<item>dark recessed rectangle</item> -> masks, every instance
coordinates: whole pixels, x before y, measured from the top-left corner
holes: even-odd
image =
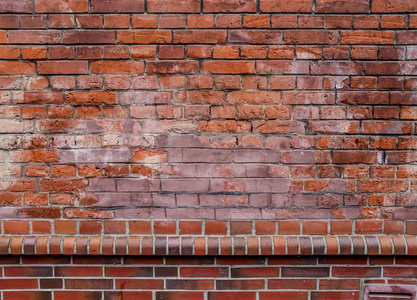
[[[404,293],[392,294],[394,293],[372,293],[374,292],[370,293],[369,292],[368,299],[387,299],[391,300],[402,299],[413,299],[413,295],[412,294]]]
[[[403,300],[407,299],[412,300],[416,300],[417,298],[416,296],[417,292],[417,287],[412,285],[394,285],[377,284],[365,286],[364,300]]]

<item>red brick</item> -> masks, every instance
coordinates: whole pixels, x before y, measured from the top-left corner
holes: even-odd
[[[237,59],[239,56],[239,48],[235,46],[215,46],[213,49],[213,58],[216,59]]]
[[[280,31],[270,30],[229,30],[228,35],[228,40],[230,43],[247,44],[281,44],[282,40],[282,34]]]
[[[281,235],[287,235],[292,234],[290,235],[296,234],[300,234],[300,222],[298,221],[279,221],[278,224],[278,233]]]
[[[3,59],[18,59],[19,57],[19,48],[15,46],[1,46],[0,49],[0,58]]]
[[[32,13],[33,6],[32,1],[28,0],[26,0],[22,1],[17,4],[12,0],[6,0],[1,2],[0,7],[0,12],[3,13]]]
[[[54,298],[61,299],[69,299],[78,300],[87,299],[96,300],[100,299],[102,295],[102,293],[98,291],[54,291]]]
[[[315,289],[316,287],[316,280],[314,279],[269,279],[268,282],[268,289],[286,289],[297,290],[302,289],[300,290]]]
[[[36,66],[35,63],[25,62],[27,63],[21,62],[4,61],[0,62],[0,74],[3,75],[28,75],[35,74],[36,70]]]
[[[23,299],[40,299],[51,300],[52,298],[52,292],[48,291],[4,291],[3,294],[3,298],[4,300]]]
[[[91,0],[91,11],[94,13],[115,13],[119,12],[124,13],[137,13],[144,12],[144,0],[123,0],[121,1],[109,0],[105,2],[98,0]]]
[[[317,31],[303,30],[289,30],[285,32],[285,43],[288,44],[337,44],[338,40],[338,31],[321,31],[315,30]]]
[[[56,0],[48,1],[44,0],[35,0],[35,13],[63,13],[67,12],[72,13],[83,13],[88,11],[88,4],[87,0],[69,0],[71,1]]]
[[[229,275],[229,269],[225,267],[181,267],[180,270],[180,276],[183,277],[228,277]]]
[[[213,15],[189,15],[187,18],[187,27],[190,28],[212,28],[214,24],[213,19]]]
[[[247,221],[243,222],[236,221],[232,221],[231,223],[230,221],[230,233],[231,235],[248,234],[252,234],[252,222]]]
[[[264,288],[265,285],[265,281],[261,279],[256,279],[254,280],[217,280],[216,282],[216,286],[217,290],[249,290],[260,289]]]
[[[140,74],[144,72],[144,66],[143,62],[126,62],[120,61],[116,62],[110,61],[100,61],[96,62],[91,62],[91,73],[94,74]]]
[[[158,24],[158,19],[157,15],[150,15],[152,14],[145,15],[141,14],[139,15],[133,15],[132,18],[132,28],[157,28]]]
[[[341,34],[341,44],[393,44],[394,40],[394,32],[390,31],[343,31]]]
[[[298,300],[307,300],[308,298],[308,292],[294,291],[263,291],[259,293],[259,299],[262,300],[269,300],[283,298]]]
[[[184,47],[182,46],[159,46],[159,58],[162,59],[180,59],[184,58]]]
[[[38,46],[40,47],[22,47],[21,50],[22,59],[29,60],[37,60],[46,59],[47,57],[47,49],[46,47],[42,47]],[[13,48],[12,51],[9,55],[13,55]]]
[[[379,26],[379,18],[378,16],[374,16],[370,15],[372,16],[354,16],[353,19],[353,28],[356,29],[377,29]]]
[[[200,2],[197,0],[176,0],[173,2],[167,3],[156,0],[149,0],[147,3],[147,10],[150,12],[174,12],[195,13],[200,12]]]
[[[206,221],[205,224],[205,234],[210,235],[210,234],[215,235],[226,235],[227,233],[227,223],[222,221]]]
[[[148,62],[146,66],[146,72],[149,74],[179,74],[196,73],[198,69],[198,65],[197,62],[191,61],[156,61],[154,62]]]
[[[411,12],[417,12],[417,5],[414,1],[400,0],[396,1],[390,0],[377,0],[373,2],[372,3],[371,12],[374,13],[390,13]]]
[[[243,3],[239,2],[240,1],[233,0],[226,2],[221,1],[217,0],[209,0],[203,2],[204,7],[203,5],[204,12],[231,12],[235,13],[244,12],[255,12],[256,10],[256,1],[254,0],[250,0]]]
[[[0,22],[0,28],[9,29],[17,29],[19,26],[19,21],[18,16],[14,15],[2,15],[2,18]]]
[[[258,235],[272,235],[276,233],[276,222],[272,221],[257,221],[256,224],[256,228],[255,228],[257,236]]]
[[[242,18],[241,15],[233,14],[235,15],[229,14],[216,14],[215,17],[216,28],[238,28],[240,27]]]
[[[358,191],[361,192],[397,192],[406,191],[407,187],[406,182],[398,180],[387,181],[379,180],[366,180],[359,182],[358,183]]]
[[[30,232],[30,226],[29,221],[4,221],[3,225],[5,234],[29,234]]]
[[[218,44],[222,44],[226,43],[226,31],[224,30],[175,30],[173,33],[173,43],[180,44],[192,44],[197,43]]]
[[[159,16],[159,27],[162,28],[185,28],[186,24],[186,19],[184,15],[163,15]]]
[[[327,230],[328,224],[327,222],[319,221],[304,221],[303,224],[303,234],[316,235],[326,235],[328,232],[328,228]]]
[[[165,235],[170,234],[176,234],[177,230],[176,223],[175,221],[154,221],[154,234],[161,234]]]
[[[322,300],[341,299],[346,299],[359,300],[359,292],[346,292],[326,291],[322,291],[320,292],[312,292],[311,299],[314,300]]]
[[[38,69],[39,74],[51,75],[52,74],[62,75],[63,74],[88,74],[88,63],[80,61],[76,62],[70,61],[58,61],[54,62],[48,61],[47,61],[37,63]]]
[[[254,292],[234,292],[236,291],[230,292],[224,292],[216,291],[214,292],[208,292],[208,299],[211,300],[224,300],[228,299],[232,300],[236,299],[248,300],[252,300],[256,299],[256,293]]]
[[[50,15],[48,21],[49,19],[49,27],[52,28],[74,28],[74,16],[70,15]]]
[[[83,28],[101,28],[102,26],[102,16],[98,15],[77,15],[77,19],[80,24]]]
[[[180,221],[179,224],[179,234],[187,235],[191,234],[194,235],[198,235],[202,233],[202,222],[198,221]]]
[[[341,267],[333,267],[332,270],[332,275],[336,277],[379,277],[381,274],[381,268],[379,267],[348,267],[345,266]]]
[[[268,0],[261,0],[260,3],[260,10],[263,12],[286,12],[303,13],[307,13],[312,12],[312,0],[297,0],[289,2],[279,2]]]
[[[182,291],[166,291],[162,292],[156,292],[156,295],[157,299],[164,300],[203,300],[204,298],[204,292],[202,291],[186,291],[188,292]]]
[[[87,91],[83,92],[67,92],[65,95],[66,103],[71,104],[98,104],[103,103],[112,104],[116,102],[116,94],[113,92],[102,92]]]
[[[345,1],[325,0],[318,0],[316,4],[316,12],[321,13],[368,13],[369,7],[369,2],[366,0]]]

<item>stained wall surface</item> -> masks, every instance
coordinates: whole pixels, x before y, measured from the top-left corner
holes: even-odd
[[[415,284],[417,245],[417,0],[15,0],[0,0],[0,300],[47,299],[261,300],[280,299],[313,300],[362,300],[364,287],[370,284]]]
[[[417,67],[417,1],[411,0],[356,0],[352,1],[316,0],[247,0],[243,1],[195,0],[69,0],[1,0],[0,5],[0,95],[1,219],[75,220],[94,219],[138,219],[299,220],[316,219],[327,224],[320,230],[329,233],[331,220],[346,220],[346,232],[383,231],[383,224],[394,224],[397,233],[415,233],[416,214],[417,166],[416,109]],[[5,220],[3,234],[38,233],[34,226],[8,226]],[[358,227],[356,220],[372,220],[372,226]]]

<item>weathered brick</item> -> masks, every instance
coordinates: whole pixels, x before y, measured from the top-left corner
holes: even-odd
[[[307,13],[312,12],[312,0],[299,0],[288,2],[279,2],[268,0],[260,0],[260,10],[263,12],[284,12],[303,13]]]
[[[79,62],[67,61],[43,61],[37,63],[38,73],[44,75],[50,75],[55,74],[59,75],[68,74],[88,74],[88,62],[84,62],[80,61]]]
[[[142,74],[144,71],[144,62],[135,62],[119,61],[113,62],[115,61],[97,61],[91,63],[91,73],[94,74]]]
[[[165,1],[155,0],[150,0],[147,4],[147,10],[150,12],[176,12],[191,13],[195,13],[200,12],[200,0],[176,0],[172,2],[168,3],[163,2]]]
[[[113,44],[115,41],[115,31],[104,30],[96,31],[84,30],[82,31],[67,31],[63,32],[63,43],[66,44]]]
[[[119,12],[126,13],[139,13],[144,11],[144,1],[142,0],[137,1],[127,0],[118,1],[110,0],[103,1],[97,0],[91,0],[91,11],[94,13],[115,13]]]
[[[316,12],[319,13],[368,13],[369,9],[369,1],[367,0],[344,1],[326,0],[318,0],[316,3]]]
[[[68,1],[58,0],[47,1],[43,0],[35,0],[35,12],[38,13],[86,13],[88,10],[88,0],[72,0]]]
[[[341,34],[341,44],[393,44],[394,40],[394,32],[390,31],[343,31]]]
[[[202,43],[211,44],[222,44],[226,43],[226,36],[227,32],[224,30],[182,30],[180,31],[176,29],[173,33],[173,43],[186,44]]]
[[[396,1],[390,0],[379,0],[372,2],[371,12],[376,13],[395,13],[416,12],[417,10],[417,3],[414,1],[400,0]]]
[[[238,44],[281,44],[282,40],[282,34],[280,31],[272,30],[228,30],[228,42]]]
[[[113,92],[93,92],[95,91],[90,92],[86,91],[87,92],[69,92],[65,93],[65,97],[66,103],[71,104],[102,104],[100,103],[114,104],[116,101],[116,94]]]

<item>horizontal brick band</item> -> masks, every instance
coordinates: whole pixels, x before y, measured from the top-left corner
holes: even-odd
[[[2,235],[32,235],[36,236],[43,235],[77,235],[81,236],[102,235],[153,235],[157,236],[168,235],[174,235],[183,236],[187,235],[198,236],[234,236],[238,235],[253,236],[272,236],[276,235],[287,236],[316,236],[339,235],[412,235],[417,234],[417,221],[409,220],[379,220],[371,219],[349,220],[319,220],[315,219],[301,220],[288,219],[284,220],[224,220],[220,219],[214,220],[183,219],[179,220],[171,219],[156,219],[106,220],[76,219],[66,220],[60,219],[56,220],[48,219],[41,220],[37,219],[26,220],[16,219],[3,219],[3,226]]]
[[[212,256],[269,255],[417,255],[417,237],[408,235],[386,236],[369,235],[365,236],[328,236],[324,237],[272,236],[241,236],[233,237],[227,236],[205,237],[180,236],[59,236],[49,235],[51,236],[0,236],[0,255],[118,255],[125,255],[196,256],[208,255]]]

